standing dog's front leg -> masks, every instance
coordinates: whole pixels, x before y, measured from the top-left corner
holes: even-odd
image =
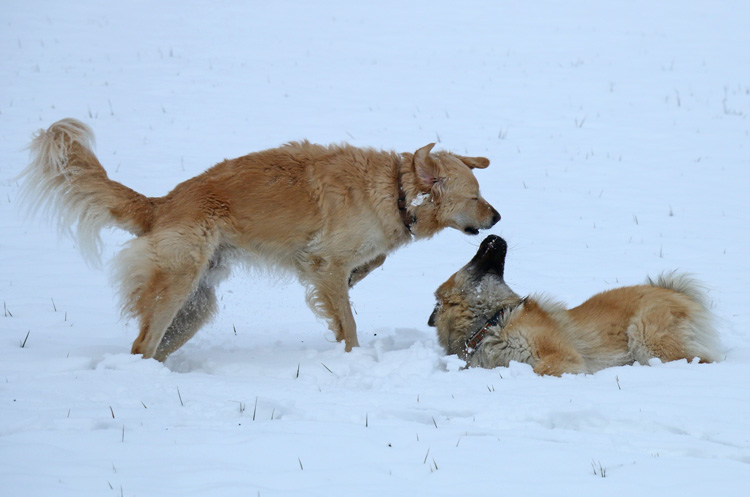
[[[371,272],[382,265],[387,257],[384,253],[371,260],[353,269],[349,277],[348,284],[349,288],[353,287],[357,283],[367,276]]]
[[[345,341],[347,352],[359,346],[356,330],[356,324],[354,320],[349,300],[348,271],[334,269],[331,264],[327,269],[307,276],[308,288],[306,300],[308,304],[315,314],[326,320],[337,341]]]

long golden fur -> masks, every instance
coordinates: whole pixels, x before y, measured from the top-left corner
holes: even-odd
[[[387,254],[412,240],[430,237],[446,226],[472,234],[495,225],[500,216],[481,196],[472,168],[486,168],[490,161],[481,157],[466,157],[446,152],[431,153],[432,143],[412,153],[397,153],[358,148],[348,145],[320,146],[303,141],[225,161],[180,184],[164,197],[149,198],[109,178],[92,150],[94,133],[84,124],[74,119],[63,119],[37,134],[30,147],[32,160],[23,173],[25,194],[33,209],[43,208],[59,216],[59,226],[66,232],[75,224],[80,246],[89,259],[98,260],[101,242],[98,234],[103,227],[116,226],[136,236],[115,260],[125,314],[137,317],[141,328],[131,352],[162,361],[191,338],[216,310],[215,285],[228,275],[230,265],[238,260],[294,272],[307,288],[307,302],[315,313],[326,320],[338,341],[345,340],[346,350],[358,345],[356,328],[349,301],[349,288],[383,263]]]
[[[472,260],[440,286],[436,292],[437,304],[427,324],[437,327],[438,340],[448,354],[456,354],[467,361],[467,365],[488,368],[507,366],[511,360],[530,364],[537,374],[558,376],[567,373],[591,373],[607,367],[637,363],[646,364],[653,358],[669,361],[698,358],[702,363],[719,360],[719,344],[704,292],[698,283],[685,275],[667,272],[655,280],[648,279],[646,284],[619,288],[599,293],[577,307],[570,309],[547,298],[533,296],[522,298],[507,286],[504,280],[504,267],[508,244],[501,238],[490,234],[483,242]]]

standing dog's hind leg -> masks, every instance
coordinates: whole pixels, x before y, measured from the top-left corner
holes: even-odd
[[[118,272],[121,279],[121,291],[124,301],[124,312],[137,318],[140,325],[140,332],[131,349],[132,354],[140,354],[145,358],[156,358],[162,361],[176,348],[166,346],[158,352],[163,338],[175,321],[173,331],[168,335],[171,340],[181,335],[184,339],[173,342],[182,345],[206,319],[212,306],[210,296],[196,297],[203,300],[196,313],[191,315],[191,311],[182,311],[193,296],[198,296],[199,283],[208,266],[209,256],[215,250],[203,230],[197,229],[193,232],[155,232],[132,241],[129,247],[123,250],[117,260]]]
[[[172,321],[161,340],[154,355],[155,359],[162,362],[173,352],[177,350],[196,334],[199,329],[210,319],[216,309],[216,299],[214,289],[202,282],[194,293],[187,300]]]
[[[145,358],[155,358],[160,344],[168,329],[172,324],[179,312],[185,305],[193,291],[193,287],[199,277],[198,270],[192,271],[186,269],[182,271],[168,272],[157,270],[153,272],[145,287],[138,292],[134,313],[140,321],[140,333],[134,342],[131,350],[132,354],[140,354]],[[164,361],[165,356],[160,359]]]

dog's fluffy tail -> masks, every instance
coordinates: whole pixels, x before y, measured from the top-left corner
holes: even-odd
[[[707,295],[705,286],[690,276],[674,271],[659,274],[656,279],[647,278],[646,284],[671,290],[682,294],[696,304],[697,311],[689,317],[687,326],[685,330],[687,342],[694,356],[706,362],[715,362],[721,360],[722,355],[720,342],[715,327],[715,318],[709,307],[710,303]]]
[[[102,243],[100,237],[101,228],[116,226],[137,235],[149,231],[152,222],[153,200],[109,178],[92,150],[94,139],[93,133],[87,125],[75,119],[63,119],[36,134],[30,146],[31,162],[18,177],[23,181],[21,197],[32,213],[42,210],[46,216],[56,217],[60,232],[72,235],[72,226],[76,227],[78,245],[87,261],[99,266]]]

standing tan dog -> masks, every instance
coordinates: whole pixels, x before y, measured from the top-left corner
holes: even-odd
[[[607,367],[638,363],[647,364],[652,357],[667,361],[698,358],[702,362],[713,362],[719,358],[719,347],[706,297],[697,282],[683,275],[667,273],[642,285],[618,288],[598,294],[577,307],[568,310],[560,303],[535,296],[521,298],[504,283],[504,268],[507,244],[501,237],[490,235],[482,243],[474,258],[436,290],[437,304],[427,324],[437,327],[438,341],[449,354],[456,354],[467,361],[467,365],[488,368],[508,365],[511,360],[530,364],[536,373],[557,376],[567,373],[591,373]]]
[[[400,154],[348,146],[321,146],[302,141],[223,162],[180,184],[165,197],[149,198],[109,178],[92,150],[94,133],[83,123],[65,118],[37,134],[30,147],[32,160],[23,173],[25,194],[33,209],[53,210],[59,217],[61,230],[68,231],[75,224],[83,253],[98,261],[101,242],[98,234],[103,227],[116,226],[136,236],[115,260],[125,314],[138,318],[141,329],[131,352],[162,361],[191,338],[216,310],[215,285],[228,275],[231,262],[247,262],[294,272],[307,288],[307,303],[317,315],[326,319],[338,342],[344,339],[347,351],[359,344],[349,300],[349,288],[383,263],[387,254],[412,240],[430,237],[447,226],[472,234],[491,227],[501,218],[497,211],[480,196],[478,184],[471,170],[489,166],[488,158],[465,157],[445,152],[430,153],[433,143],[411,153]]]

